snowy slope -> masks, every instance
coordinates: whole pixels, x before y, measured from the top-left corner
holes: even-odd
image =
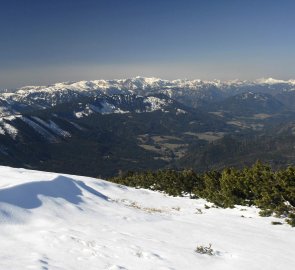
[[[130,269],[215,269],[253,270],[258,269],[294,269],[295,265],[294,251],[295,245],[294,229],[287,225],[275,226],[269,223],[276,218],[265,218],[259,217],[255,208],[238,207],[234,209],[204,209],[204,200],[191,200],[187,198],[175,198],[147,190],[137,190],[86,177],[57,174],[4,167],[0,167],[0,235],[1,239],[0,250],[0,269]],[[193,252],[197,245],[207,245],[211,242],[216,256],[201,255]]]

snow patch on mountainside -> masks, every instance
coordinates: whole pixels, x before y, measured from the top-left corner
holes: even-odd
[[[78,118],[86,117],[94,113],[98,113],[103,115],[116,113],[120,114],[125,113],[129,113],[129,111],[125,111],[118,107],[113,104],[110,103],[105,100],[100,103],[100,106],[102,107],[98,107],[92,104],[87,104],[83,110],[79,111],[75,111],[74,114],[75,117]]]
[[[9,116],[3,117],[4,120],[12,121],[16,119],[17,117],[17,115],[13,115]]]
[[[117,185],[101,180],[81,176],[65,175],[5,167],[0,167],[0,233],[1,241],[0,250],[1,256],[0,269],[49,269],[53,270],[108,269],[179,269],[183,270],[200,269],[214,270],[218,269],[237,270],[283,269],[288,270],[294,269],[295,259],[293,255],[295,246],[294,229],[287,225],[276,226],[269,224],[275,217],[265,218],[258,216],[259,208],[238,206],[234,209],[205,208],[206,201],[199,199],[194,201],[187,198],[170,197],[160,193]],[[197,246],[208,246],[210,242],[214,251],[214,257],[194,252]]]
[[[239,98],[243,100],[252,99],[252,100],[254,99],[255,100],[266,101],[268,97],[265,95],[259,93],[247,92],[242,94],[235,97],[238,99],[239,99]]]
[[[181,109],[177,109],[176,112],[177,115],[182,114],[186,114],[187,112]]]
[[[4,120],[8,120],[10,121],[16,118],[14,117],[3,117],[5,118],[0,118],[0,134],[4,135],[7,134],[11,137],[11,138],[16,139],[17,133],[18,135],[18,130],[16,128],[6,121]]]
[[[77,118],[81,118],[85,116],[89,116],[87,115],[85,115],[84,111],[80,111],[78,112],[74,112],[75,117]]]
[[[107,102],[108,101],[104,101],[99,105],[101,105],[101,109],[98,111],[102,114],[109,114],[114,112],[115,108],[115,106],[114,105]]]
[[[57,138],[44,128],[39,124],[38,124],[27,117],[23,116],[21,116],[20,119],[24,122],[31,127],[45,139],[50,142],[53,143],[57,142],[58,140]]]
[[[0,133],[1,135],[5,135],[5,131],[0,125]]]
[[[65,138],[67,137],[71,137],[71,134],[68,132],[62,129],[55,123],[51,120],[49,120],[49,123],[48,123],[41,119],[37,117],[31,117],[35,120],[41,124],[49,129],[57,135],[61,136]]]
[[[145,99],[145,103],[149,104],[150,106],[149,111],[154,111],[161,110],[163,111],[165,107],[166,107],[169,102],[168,100],[168,103],[165,99],[161,99],[157,97],[149,96],[151,97],[146,97]]]
[[[6,122],[3,122],[3,127],[8,134],[14,139],[15,139],[18,133],[18,130],[10,124]]]
[[[75,123],[71,121],[68,122],[75,127],[77,129],[82,131],[86,129],[82,127],[76,123]]]

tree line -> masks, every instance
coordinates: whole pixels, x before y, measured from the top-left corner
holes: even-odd
[[[178,171],[167,169],[155,171],[137,172],[130,171],[125,173],[121,173],[117,176],[108,180],[116,183],[133,187],[161,191],[173,196],[184,196],[188,195],[192,198],[203,198],[215,204],[216,206],[225,208],[237,205],[250,206],[255,205],[261,209],[260,216],[269,216],[274,215],[278,217],[284,217],[291,226],[295,226],[295,167],[292,166],[274,171],[269,165],[258,161],[253,166],[240,169],[232,168],[225,168],[219,172],[214,170],[203,173],[198,173],[192,170],[187,169]]]

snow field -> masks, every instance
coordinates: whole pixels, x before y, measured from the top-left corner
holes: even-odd
[[[295,265],[294,251],[295,245],[294,229],[286,224],[278,226],[271,225],[271,221],[279,220],[273,217],[265,218],[258,216],[259,209],[238,206],[234,209],[205,208],[206,201],[171,197],[152,191],[124,187],[101,180],[79,176],[65,175],[5,167],[0,167],[0,269],[59,269],[151,269],[167,270],[202,269],[252,269],[294,269]],[[211,242],[215,256],[198,254],[194,251],[198,245],[208,246]]]

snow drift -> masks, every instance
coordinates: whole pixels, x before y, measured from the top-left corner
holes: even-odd
[[[0,167],[0,269],[148,269],[290,269],[294,269],[295,265],[294,251],[295,245],[294,229],[287,225],[275,226],[270,224],[275,218],[263,218],[258,216],[258,209],[238,206],[234,209],[205,208],[205,200],[191,200],[187,198],[174,198],[155,192],[129,188],[100,180],[84,177]],[[214,256],[195,253],[196,247],[202,245],[207,246],[210,242],[214,251]]]

